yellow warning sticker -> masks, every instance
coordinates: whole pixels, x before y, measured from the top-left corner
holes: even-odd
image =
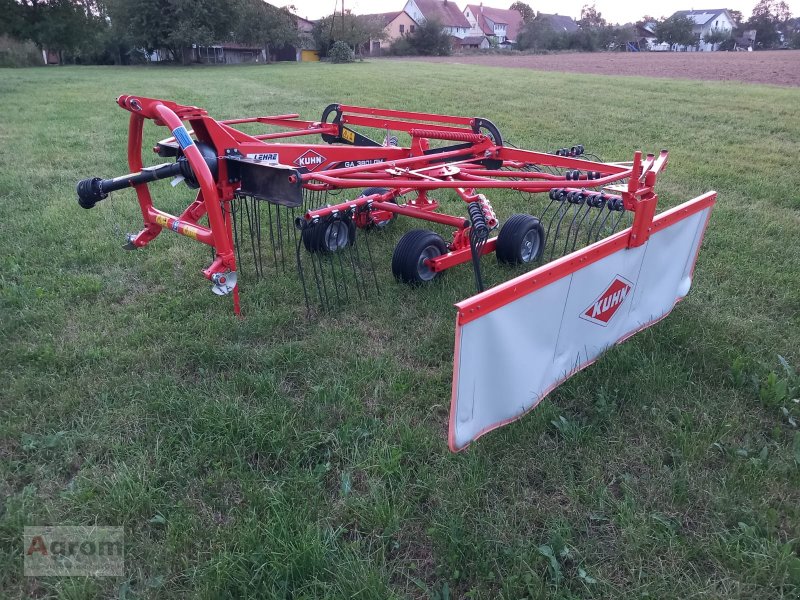
[[[167,217],[162,215],[156,215],[155,220],[155,222],[159,225],[163,227],[168,227],[168,221],[169,221]]]
[[[344,140],[350,143],[354,143],[355,141],[355,132],[349,129],[345,128],[343,128],[341,136]]]
[[[186,236],[196,240],[198,234],[198,230],[192,226],[184,225],[181,229],[181,233]]]

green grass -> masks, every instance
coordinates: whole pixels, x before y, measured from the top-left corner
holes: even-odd
[[[800,593],[800,458],[798,379],[790,370],[800,362],[800,175],[800,90],[755,85],[606,77],[399,62],[345,65],[305,65],[229,68],[62,68],[3,71],[0,80],[0,302],[2,307],[0,471],[0,596],[80,598],[388,597],[473,598],[797,598]],[[663,208],[715,188],[720,194],[699,260],[693,291],[668,319],[633,338],[566,383],[521,421],[486,436],[464,453],[453,455],[446,448],[454,311],[449,302],[470,295],[468,267],[428,291],[392,285],[385,267],[402,221],[378,243],[384,295],[369,306],[348,307],[328,319],[305,320],[301,297],[287,297],[288,275],[257,286],[242,282],[246,318],[238,321],[198,274],[210,257],[200,246],[167,233],[139,253],[122,252],[123,234],[141,226],[133,194],[121,191],[89,212],[78,208],[73,191],[78,178],[124,173],[127,115],[113,103],[120,93],[135,93],[204,106],[216,118],[295,112],[314,119],[330,101],[489,117],[517,145],[546,150],[580,142],[606,159],[628,160],[635,149],[670,149],[670,166],[659,183]],[[32,579],[21,576],[22,525],[94,523],[126,527],[126,579]],[[155,185],[157,203],[171,209],[188,198],[186,189]],[[146,129],[148,143],[165,136],[165,131]],[[502,218],[512,204],[493,196]]]

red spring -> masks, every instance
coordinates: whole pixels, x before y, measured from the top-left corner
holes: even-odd
[[[418,129],[411,129],[410,132],[413,137],[432,139],[459,141],[475,143],[481,142],[487,139],[486,135],[467,132],[458,132]]]

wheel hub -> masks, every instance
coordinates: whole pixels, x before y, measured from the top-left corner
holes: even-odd
[[[425,248],[420,255],[417,266],[417,271],[421,280],[426,281],[430,281],[436,276],[436,272],[426,263],[427,260],[435,258],[440,255],[439,249],[432,245]]]

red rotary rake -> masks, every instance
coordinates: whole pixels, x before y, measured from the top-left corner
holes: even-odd
[[[365,298],[378,283],[369,242],[371,232],[385,229],[400,215],[452,229],[452,240],[427,229],[412,229],[399,238],[392,257],[392,272],[398,281],[418,285],[433,281],[446,270],[470,261],[479,293],[458,304],[449,442],[457,451],[487,431],[520,417],[569,376],[594,361],[604,350],[664,317],[688,291],[697,255],[716,195],[712,191],[656,216],[655,181],[668,162],[666,150],[657,155],[636,153],[630,163],[604,163],[578,145],[548,153],[519,149],[504,141],[498,128],[486,119],[337,105],[327,106],[319,121],[304,121],[296,114],[215,121],[204,109],[138,96],[120,96],[117,104],[130,112],[128,155],[130,174],[112,179],[87,178],[76,186],[81,207],[90,208],[113,191],[134,187],[146,226],[137,234],[128,235],[127,249],[145,246],[167,229],[212,247],[213,261],[203,272],[217,295],[233,295],[234,311],[239,314],[238,275],[244,262],[251,264],[255,277],[264,277],[266,268],[297,267],[308,308]],[[148,183],[169,177],[197,190],[195,199],[177,217],[154,207]],[[485,190],[512,190],[530,197],[531,214],[515,214],[501,224]],[[176,161],[144,168],[141,143],[145,118],[170,129],[173,136],[158,143],[153,151]],[[480,258],[492,252],[500,263],[537,268],[485,291]],[[451,190],[463,203],[462,215],[446,214],[430,191]],[[242,124],[268,126],[272,132],[253,135],[241,131]],[[321,143],[297,143],[308,136],[320,136]]]

